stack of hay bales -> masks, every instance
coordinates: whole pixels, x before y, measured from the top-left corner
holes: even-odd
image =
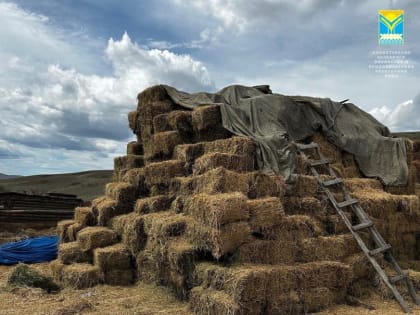
[[[255,160],[256,146],[249,138],[230,135],[222,126],[220,108],[213,105],[187,110],[173,104],[162,87],[156,86],[139,93],[137,110],[129,114],[129,125],[138,139],[127,144],[127,155],[114,160],[114,181],[106,186],[105,195],[93,201],[91,207],[77,208],[74,219],[59,222],[58,229],[61,240],[58,259],[51,264],[55,278],[70,286],[81,288],[103,283],[113,285],[127,285],[137,280],[169,286],[180,299],[189,300],[192,310],[198,314],[298,314],[317,311],[332,304],[344,302],[347,292],[357,295],[357,288],[375,275],[353,239],[321,194],[316,181],[304,168],[308,161],[298,160],[301,173],[295,187],[287,187],[282,177],[264,174],[257,170]],[[334,159],[334,167],[345,179],[351,193],[360,198],[367,211],[373,216],[386,236],[395,236],[391,241],[400,256],[410,260],[417,259],[417,246],[411,238],[420,227],[413,219],[418,215],[418,198],[412,195],[395,195],[385,192],[378,180],[361,178],[353,156],[339,151],[319,134],[314,137],[328,158]]]

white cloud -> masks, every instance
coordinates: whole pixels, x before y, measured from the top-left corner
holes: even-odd
[[[412,100],[407,101],[402,103],[398,105],[394,108],[390,108],[386,106],[378,107],[371,110],[370,113],[376,118],[383,123],[389,127],[391,131],[395,132],[400,131],[420,131],[420,94]]]

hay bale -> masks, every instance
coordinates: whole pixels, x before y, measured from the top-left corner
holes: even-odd
[[[76,241],[77,240],[77,236],[78,232],[84,227],[82,225],[78,223],[75,223],[68,226],[66,232],[66,240],[68,240],[70,242]]]
[[[99,247],[103,247],[112,245],[117,242],[117,234],[112,230],[108,228],[104,227],[87,227],[82,230],[78,233],[77,238],[80,244],[81,249],[85,251],[92,250]]]
[[[70,242],[68,243],[64,243],[59,245],[58,252],[58,258],[63,264],[82,263],[91,263],[92,261],[92,254],[90,251],[86,251],[82,250],[80,245],[79,242]]]
[[[147,106],[154,102],[165,101],[169,102],[170,98],[166,91],[166,89],[161,85],[154,85],[154,86],[147,88],[137,95],[138,104],[138,108],[142,106]]]
[[[128,118],[129,128],[136,134],[138,131],[139,133],[138,118],[138,112],[136,111],[132,111],[128,113]]]
[[[75,223],[75,221],[73,220],[62,220],[57,223],[57,235],[59,236],[60,240],[60,242],[65,242],[69,241],[68,236],[67,230],[69,226]]]
[[[147,165],[144,169],[145,177],[146,177],[145,181],[146,185],[150,187],[154,185],[165,184],[169,184],[171,179],[178,176],[184,176],[185,174],[184,164],[180,161],[174,160],[167,160],[169,161],[158,162]]]
[[[279,296],[275,299],[270,299],[267,301],[266,310],[267,314],[306,314],[306,313],[303,307],[302,302],[300,297],[296,291],[290,291],[292,292],[285,293]]]
[[[134,203],[137,198],[137,191],[136,187],[128,183],[124,182],[113,182],[107,184],[105,190],[107,197],[117,201],[118,205],[125,206],[129,207],[134,205]]]
[[[416,171],[416,179],[417,183],[420,183],[420,159],[418,160],[416,160],[412,162],[412,165],[415,167]]]
[[[420,290],[420,272],[416,270],[408,270],[408,274],[414,286],[417,291]]]
[[[224,153],[209,153],[197,158],[193,167],[193,174],[203,174],[209,170],[214,169],[218,167],[223,167],[229,170],[240,172],[249,172],[254,170],[255,165],[254,156],[241,155]]]
[[[223,315],[227,314],[232,315],[238,315],[243,314],[239,305],[227,294],[221,291],[214,290],[205,288],[199,286],[192,289],[190,298],[189,303],[191,308],[194,313],[201,315]]]
[[[205,174],[193,177],[191,183],[185,182],[183,187],[181,187],[181,193],[189,194],[193,192],[186,189],[192,188],[195,193],[200,193],[213,194],[233,192],[241,192],[247,196],[249,189],[249,179],[247,174],[242,174],[227,170],[222,167],[209,171]]]
[[[143,155],[141,155],[127,154],[127,155],[114,158],[114,170],[117,171],[125,169],[140,168],[144,166],[144,160]]]
[[[183,211],[187,214],[190,215],[201,224],[205,225],[212,228],[216,228],[224,224],[240,221],[245,221],[248,219],[249,215],[246,198],[242,193],[225,193],[216,195],[198,194],[185,199]]]
[[[215,259],[219,259],[226,254],[235,252],[239,246],[247,242],[251,239],[251,232],[249,226],[246,222],[235,222],[223,225],[218,228],[212,228],[197,223],[195,224],[190,224],[187,234],[190,242],[198,249],[211,252]]]
[[[135,280],[135,271],[132,269],[111,269],[113,270],[106,271],[104,274],[104,283],[109,285],[116,286],[127,286],[133,284]]]
[[[96,217],[91,207],[76,207],[75,209],[74,218],[75,222],[80,224],[83,226],[92,226],[96,225],[97,221]]]
[[[155,133],[158,133],[172,130],[169,124],[168,118],[168,114],[166,113],[164,114],[160,114],[154,117],[153,118],[153,129]]]
[[[248,197],[252,199],[267,197],[271,196],[274,197],[283,197],[286,191],[286,187],[284,179],[282,176],[277,176],[264,174],[259,172],[254,172],[249,174],[248,175]]]
[[[53,279],[58,282],[61,282],[62,280],[62,275],[65,265],[60,259],[57,259],[50,262],[49,265],[52,275]]]
[[[322,235],[323,230],[317,220],[310,216],[302,215],[290,215],[282,218],[281,222],[277,225],[272,227],[271,229],[267,228],[263,231],[260,236],[264,239],[268,239],[288,241],[294,241],[305,238],[316,237]]]
[[[135,212],[140,214],[144,214],[156,212],[164,211],[168,210],[171,206],[171,204],[174,199],[174,197],[166,195],[159,195],[151,197],[147,198],[139,199],[136,202],[134,209]]]
[[[362,175],[358,167],[356,166],[350,166],[348,167],[344,167],[344,177],[349,178],[355,178],[362,177]]]
[[[325,216],[327,212],[325,207],[320,200],[313,197],[285,197],[284,200],[284,207],[288,214],[303,214],[310,215],[314,216],[318,218]]]
[[[136,257],[137,275],[139,280],[148,283],[160,283],[161,279],[160,272],[160,267],[161,267],[159,262],[160,260],[155,257],[155,253],[151,250],[146,249],[140,252]]]
[[[312,137],[312,141],[318,144],[320,149],[320,150],[325,157],[334,163],[341,163],[342,159],[342,155],[340,149],[330,142],[328,140],[325,136],[319,132],[316,132]]]
[[[243,136],[235,136],[226,139],[214,140],[216,141],[206,142],[202,143],[204,149],[204,153],[208,154],[209,153],[223,153],[230,154],[245,155],[251,157],[255,156],[256,152],[256,146],[255,142],[251,139],[247,137]]]
[[[120,238],[122,242],[129,250],[132,255],[135,256],[142,250],[143,250],[146,244],[147,238],[145,231],[144,222],[144,217],[136,213],[131,213],[129,214],[123,215],[115,217],[111,220],[111,225],[114,230]]]
[[[307,262],[323,260],[338,261],[342,260],[344,257],[360,252],[360,249],[356,242],[353,238],[351,234],[343,234],[345,235],[329,236],[325,237],[321,236],[314,238],[309,238],[300,240],[299,244],[300,252],[298,258],[299,261],[303,262]]]
[[[292,191],[287,193],[293,196],[302,197],[311,197],[318,194],[319,188],[316,178],[313,176],[299,175],[297,178],[296,183],[294,186]]]
[[[344,302],[345,292],[343,289],[341,292],[335,291],[333,292],[330,288],[320,287],[319,288],[315,288],[307,290],[302,291],[300,294],[300,300],[303,305],[303,309],[307,312],[317,312],[336,303]]]
[[[338,214],[334,214],[334,215],[326,215],[323,221],[325,228],[326,232],[329,234],[340,234],[347,233],[348,229],[341,218]],[[348,219],[351,221],[351,213],[345,213]]]
[[[137,141],[132,141],[128,143],[127,146],[126,153],[127,151],[127,156],[143,156],[144,152],[143,145]]]
[[[144,215],[142,217],[144,221],[144,228],[145,232],[148,237],[149,241],[153,244],[162,242],[167,239],[171,237],[179,236],[183,235],[186,231],[188,226],[192,224],[191,218],[182,214],[177,214],[170,212],[160,212],[156,213],[152,213]]]
[[[176,146],[183,143],[182,139],[178,131],[168,131],[166,132],[162,132],[155,134],[151,137],[150,141],[146,142],[144,148],[146,161],[149,162],[160,161],[169,159],[172,157],[174,150]]]
[[[100,248],[95,249],[93,257],[94,257],[94,265],[98,266],[102,272],[107,272],[113,270],[120,270],[131,269],[131,257],[130,253],[128,249],[125,245],[121,244],[116,244],[111,246]]]
[[[157,101],[149,103],[144,106],[138,106],[138,120],[137,124],[140,128],[136,133],[137,135],[141,135],[142,141],[143,143],[147,143],[150,139],[151,135],[154,133],[153,126],[153,118],[160,114],[164,114],[170,112],[173,108],[173,103],[169,100],[162,101]]]
[[[124,182],[128,183],[136,188],[138,196],[146,196],[149,194],[149,190],[147,187],[145,182],[146,178],[144,170],[144,168],[135,168],[127,171],[121,179]]]
[[[72,264],[64,267],[62,271],[62,281],[63,285],[67,287],[71,287],[77,289],[82,289],[95,286],[103,282],[103,275],[100,270],[97,266],[93,266],[89,264]]]
[[[92,207],[93,211],[96,215],[97,219],[97,225],[102,226],[106,226],[111,218],[117,215],[122,214],[130,210],[128,209],[130,208],[126,207],[118,206],[118,202],[112,199],[106,198],[104,198],[101,202]]]
[[[273,240],[264,240],[253,238],[253,240],[240,246],[235,254],[235,262],[239,263],[258,264],[270,264],[274,265],[281,264],[290,264],[296,261],[298,250],[298,246],[297,242]]]
[[[270,229],[279,224],[282,220],[285,215],[283,205],[280,199],[275,197],[271,197],[269,198],[250,200],[246,202],[249,212],[249,223],[252,233],[264,233],[265,230]]]
[[[22,286],[29,287],[40,288],[49,293],[52,292],[56,292],[60,289],[58,285],[54,283],[52,279],[41,274],[34,268],[24,264],[18,264],[11,272],[9,276],[7,281],[8,285],[17,286]]]
[[[199,157],[204,154],[204,149],[205,143],[197,143],[193,144],[185,144],[177,145],[174,150],[173,158],[177,160],[179,160],[190,166],[192,166],[195,160]]]
[[[211,105],[207,106],[202,106],[195,108],[192,114],[192,123],[194,130],[195,142],[206,141],[212,141],[218,139],[227,138],[230,133],[223,127],[222,122],[222,118],[220,110],[220,106],[216,105]]]
[[[345,186],[347,187],[350,192],[360,191],[360,190],[364,191],[371,190],[377,190],[382,191],[383,189],[382,185],[380,181],[376,179],[360,178],[352,178],[350,179],[345,179],[344,182]]]
[[[194,134],[192,122],[192,113],[191,111],[187,111],[183,110],[185,111],[173,111],[168,114],[168,123],[171,129],[174,130],[178,131],[180,135],[184,142],[191,142],[193,139]]]

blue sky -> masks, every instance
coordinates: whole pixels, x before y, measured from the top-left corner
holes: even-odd
[[[0,167],[0,173],[25,175],[82,171],[90,169],[111,169],[113,157],[125,154],[125,144],[133,137],[127,127],[126,113],[136,107],[136,94],[150,85],[161,83],[169,84],[186,91],[215,91],[231,84],[270,84],[273,91],[282,94],[321,96],[339,100],[348,99],[373,114],[393,130],[420,130],[420,69],[418,65],[420,58],[420,3],[416,0],[213,0],[157,0],[153,1],[69,0],[0,0]],[[406,42],[402,49],[410,51],[409,61],[415,68],[398,78],[386,78],[373,72],[368,66],[373,61],[371,51],[380,49],[377,43],[377,13],[379,9],[406,9]]]

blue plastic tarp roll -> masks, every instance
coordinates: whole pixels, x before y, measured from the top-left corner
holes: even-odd
[[[0,264],[9,265],[20,263],[32,263],[47,262],[53,260],[57,257],[59,238],[58,236],[41,236],[43,237],[38,237],[0,245]]]

